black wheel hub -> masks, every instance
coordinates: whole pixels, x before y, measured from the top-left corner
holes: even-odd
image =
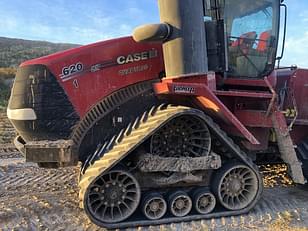
[[[258,182],[257,177],[254,173],[252,169],[247,166],[239,164],[240,165],[235,165],[230,168],[226,170],[220,179],[217,191],[220,202],[225,208],[232,210],[237,210],[242,209],[248,206],[254,199],[258,191]]]
[[[91,184],[87,193],[87,204],[89,212],[98,220],[102,222],[109,223],[113,223],[122,221],[126,219],[131,215],[132,215],[138,206],[140,199],[140,189],[138,183],[134,177],[129,173],[125,171],[121,170],[114,170],[99,177]]]
[[[201,214],[207,214],[213,211],[216,205],[216,201],[215,197],[212,193],[207,190],[209,189],[201,189],[203,188],[199,189],[194,193],[194,205],[197,212]]]
[[[181,217],[186,216],[191,210],[192,206],[192,202],[189,196],[184,192],[183,192],[180,191],[175,193],[170,196],[170,211],[174,216]]]
[[[208,154],[210,150],[211,140],[210,133],[204,121],[202,121],[196,117],[190,116],[181,116],[174,119],[168,123],[152,136],[151,141],[151,153],[166,157],[180,157],[184,156],[189,157],[195,157],[204,156]]]
[[[149,219],[152,220],[156,220],[162,218],[165,214],[167,210],[167,206],[166,202],[163,197],[159,194],[155,193],[150,193],[145,199],[142,206],[144,215]]]
[[[106,201],[110,204],[120,201],[122,201],[122,198],[125,197],[125,189],[124,185],[120,184],[116,184],[109,186],[111,185],[107,184],[102,191],[102,194],[105,195],[106,195]]]

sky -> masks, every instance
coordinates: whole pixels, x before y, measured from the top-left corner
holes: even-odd
[[[81,44],[87,44],[107,39],[129,35],[135,27],[142,24],[159,22],[159,18],[157,6],[157,0],[0,0],[0,36],[7,37],[58,42]],[[283,65],[291,65],[295,64],[302,67],[308,67],[308,0],[284,0],[288,7],[288,20],[287,35],[284,58],[281,63]]]

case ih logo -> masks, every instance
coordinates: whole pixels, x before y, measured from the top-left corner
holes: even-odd
[[[158,51],[155,49],[151,49],[153,50],[138,53],[130,54],[126,56],[119,56],[117,59],[117,63],[120,65],[136,62],[137,62],[150,59],[157,57],[158,57]]]

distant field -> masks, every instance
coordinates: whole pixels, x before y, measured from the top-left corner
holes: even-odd
[[[75,44],[61,44],[39,41],[24,40],[20,39],[15,39],[0,37],[0,108],[5,108],[7,104],[10,93],[10,89],[16,72],[17,67],[24,61],[47,55],[60,51],[68,49],[79,46]]]
[[[27,60],[43,56],[60,51],[76,47],[81,45],[73,44],[53,43],[42,41],[34,41],[30,40],[14,39],[10,38],[0,37],[0,67],[17,67],[21,63],[26,60]]]

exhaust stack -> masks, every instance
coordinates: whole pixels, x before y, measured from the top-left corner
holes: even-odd
[[[206,43],[206,38],[204,22],[203,5],[203,0],[158,0],[159,4],[160,18],[161,24],[146,25],[136,28],[133,34],[134,39],[138,42],[159,41],[163,42],[163,50],[166,74],[166,78],[171,78],[177,76],[193,74],[204,74],[208,72],[208,65]]]

